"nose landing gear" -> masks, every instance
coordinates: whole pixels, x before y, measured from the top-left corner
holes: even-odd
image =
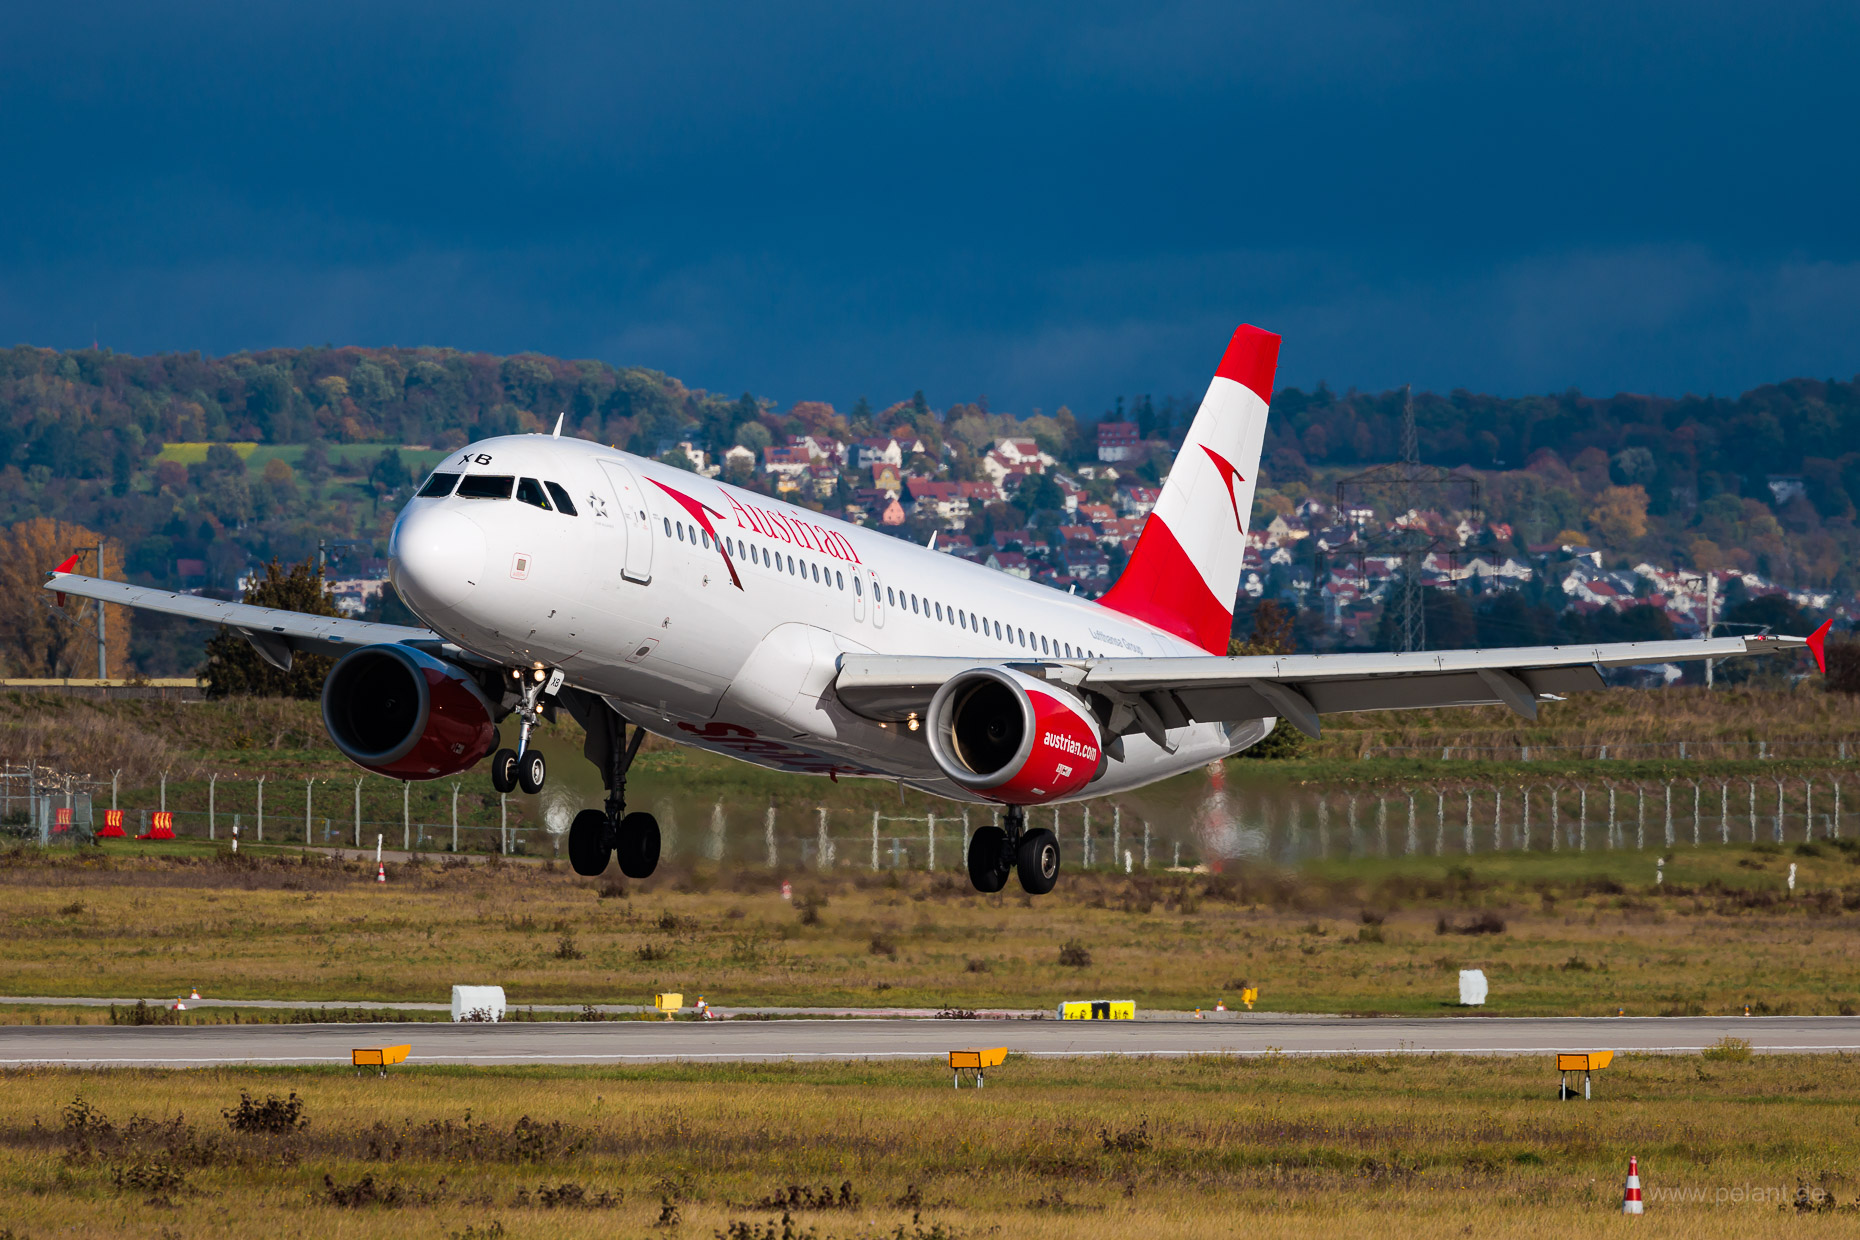
[[[519,788],[531,795],[539,794],[545,785],[547,772],[543,754],[529,750],[528,743],[531,731],[547,709],[551,709],[554,696],[561,688],[566,675],[558,668],[547,674],[538,669],[526,677],[524,669],[513,669],[512,675],[518,682],[519,704],[516,711],[520,721],[519,741],[516,749],[499,749],[492,757],[491,777],[494,790],[501,794],[507,794]]]
[[[1024,806],[1008,806],[1004,826],[985,826],[977,829],[971,839],[968,855],[968,867],[972,885],[979,892],[994,893],[1003,889],[1011,872],[1017,874],[1023,890],[1032,895],[1048,894],[1056,884],[1061,864],[1059,845],[1055,833],[1045,828],[1026,829]]]
[[[656,818],[647,812],[625,813],[625,777],[646,733],[635,726],[629,739],[626,721],[602,697],[573,691],[575,695],[565,701],[589,734],[584,751],[592,758],[598,754],[608,795],[605,810],[583,810],[570,825],[568,848],[571,866],[576,873],[590,878],[606,871],[610,856],[616,856],[622,873],[628,878],[645,879],[656,870],[662,842]]]

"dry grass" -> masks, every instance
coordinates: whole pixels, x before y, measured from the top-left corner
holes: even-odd
[[[684,1067],[620,1070],[403,1070],[384,1081],[329,1071],[15,1072],[0,1078],[0,1223],[16,1235],[558,1237],[590,1235],[784,1235],[825,1237],[1186,1236],[1353,1234],[1520,1236],[1634,1232],[1707,1237],[1850,1234],[1859,1182],[1852,1164],[1852,1114],[1860,1099],[1860,1061],[1776,1056],[1742,1063],[1627,1057],[1600,1076],[1596,1102],[1556,1102],[1554,1073],[1545,1059],[1010,1061],[983,1092],[953,1092],[936,1064]],[[227,1119],[296,1093],[304,1126],[237,1132]],[[1637,1155],[1649,1204],[1645,1219],[1617,1223],[1626,1158]]]
[[[1716,847],[1678,852],[1656,888],[1650,852],[1337,861],[1301,875],[1250,869],[1217,876],[1070,874],[1051,897],[979,896],[957,875],[668,868],[646,884],[577,877],[542,865],[391,865],[388,885],[373,883],[373,865],[290,858],[139,859],[129,844],[99,858],[0,853],[0,994],[158,996],[196,985],[212,998],[444,1001],[455,982],[499,982],[516,1002],[641,1003],[658,990],[702,993],[721,1006],[761,1004],[1049,1008],[1063,998],[1106,995],[1164,1008],[1208,1007],[1252,981],[1268,1010],[1445,1013],[1456,999],[1457,969],[1481,966],[1493,983],[1489,1011],[1500,1014],[1725,1013],[1850,1013],[1860,1006],[1860,852],[1836,848]],[[779,896],[784,876],[796,885],[792,903]],[[1789,865],[1799,866],[1795,892],[1784,885]]]

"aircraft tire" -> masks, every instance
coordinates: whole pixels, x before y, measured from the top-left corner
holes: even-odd
[[[978,828],[971,837],[968,853],[968,868],[972,885],[979,893],[998,893],[1005,885],[1011,865],[1006,831],[999,827],[990,825]]]
[[[533,795],[541,793],[546,781],[546,762],[541,751],[529,750],[516,763],[517,782],[523,792]]]
[[[568,833],[568,853],[571,867],[577,875],[594,878],[604,872],[608,866],[612,851],[608,843],[608,826],[606,814],[598,810],[588,808],[575,816]]]
[[[498,749],[493,755],[491,761],[491,779],[494,790],[500,794],[507,794],[516,790],[517,784],[516,766],[518,757],[513,749]]]
[[[628,878],[643,879],[651,876],[656,869],[660,856],[661,838],[659,825],[652,814],[636,812],[625,816],[621,821],[615,850],[622,873]]]
[[[1024,891],[1032,895],[1048,894],[1056,884],[1061,864],[1059,844],[1055,834],[1047,828],[1038,828],[1022,833],[1017,851],[1016,868],[1020,883]]]

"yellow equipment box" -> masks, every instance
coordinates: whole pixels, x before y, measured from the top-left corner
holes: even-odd
[[[674,1014],[681,1010],[684,1005],[683,993],[662,993],[653,995],[654,1007],[665,1014],[668,1020],[672,1019]]]
[[[372,1066],[382,1069],[384,1075],[386,1066],[401,1064],[407,1059],[411,1048],[409,1043],[399,1045],[352,1049],[352,1065],[357,1067]]]
[[[960,1089],[961,1076],[964,1071],[974,1072],[976,1088],[984,1088],[986,1070],[1003,1064],[1007,1053],[1006,1047],[990,1048],[971,1048],[947,1052],[953,1078],[953,1087]]]
[[[1604,1069],[1611,1064],[1614,1052],[1610,1051],[1593,1051],[1584,1053],[1558,1053],[1557,1058],[1557,1069],[1562,1072],[1582,1071],[1586,1072]]]
[[[1134,1020],[1136,1013],[1134,1001],[1119,1001],[1096,1000],[1092,1001],[1069,1001],[1061,1003],[1057,1017],[1062,1020]]]

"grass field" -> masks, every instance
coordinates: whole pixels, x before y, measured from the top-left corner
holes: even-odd
[[[1528,1236],[1633,1233],[1706,1237],[1851,1235],[1860,1183],[1854,1160],[1860,1065],[1853,1057],[1721,1057],[1625,1058],[1600,1076],[1596,1102],[1558,1102],[1546,1059],[1365,1058],[1009,1061],[982,1091],[955,1092],[937,1063],[504,1070],[403,1069],[384,1080],[340,1071],[10,1072],[0,1077],[0,1234],[18,1237],[396,1236],[450,1238],[636,1236],[905,1238],[1406,1235]],[[1639,1157],[1647,1216],[1619,1219],[1628,1156]]]
[[[667,867],[645,883],[579,878],[551,864],[390,864],[388,884],[375,884],[372,864],[332,862],[320,854],[230,855],[191,845],[192,856],[144,857],[120,841],[104,851],[0,853],[0,994],[153,997],[199,987],[208,997],[445,1002],[454,983],[501,983],[515,1003],[642,1003],[661,989],[706,995],[714,1004],[1049,1008],[1064,997],[1128,997],[1148,1008],[1232,1007],[1244,982],[1258,986],[1265,1010],[1442,1014],[1456,1010],[1458,969],[1482,967],[1492,982],[1491,1015],[1543,1015],[1767,1013],[1836,1014],[1860,1009],[1860,849],[1762,845],[1680,850],[1657,886],[1651,855],[1632,852],[1332,861],[1295,873],[1244,867],[1225,874],[1070,875],[1050,897],[979,896],[956,874]]]

